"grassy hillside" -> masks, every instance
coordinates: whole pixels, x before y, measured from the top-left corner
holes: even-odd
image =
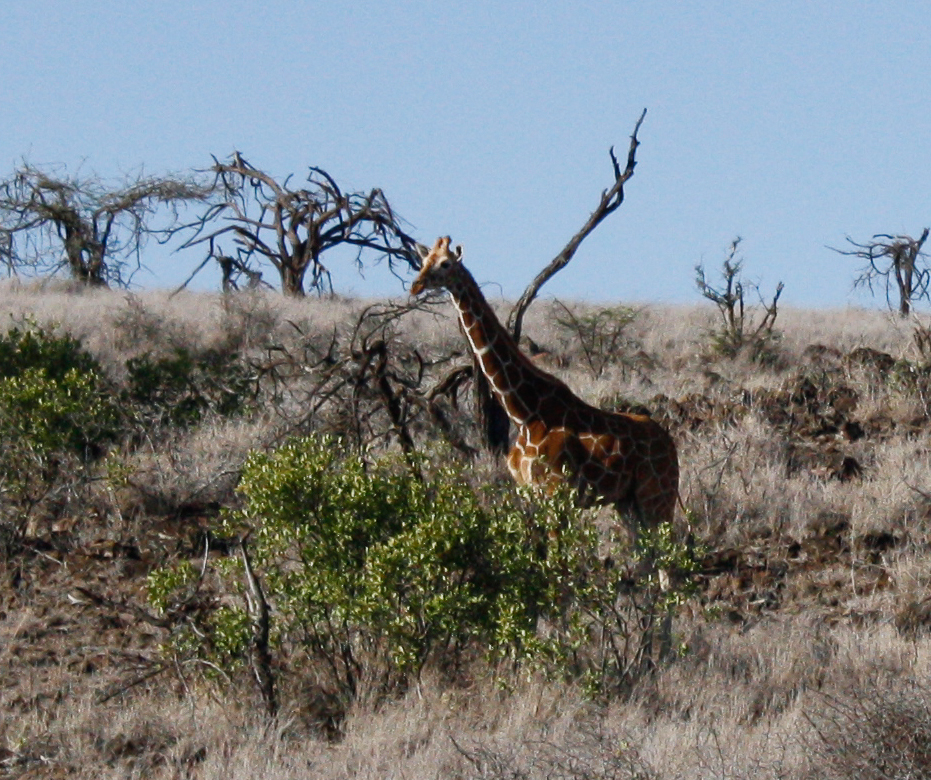
[[[525,322],[526,349],[590,403],[617,410],[646,409],[673,432],[682,465],[680,527],[696,569],[674,613],[676,656],[646,673],[620,675],[601,688],[574,672],[601,656],[584,644],[567,664],[485,653],[500,633],[411,637],[408,622],[390,623],[399,633],[367,634],[349,623],[336,646],[315,646],[300,601],[279,589],[307,558],[274,556],[273,543],[258,530],[258,500],[236,490],[251,452],[273,457],[294,437],[333,435],[363,465],[356,482],[364,485],[387,462],[383,494],[405,474],[404,447],[428,486],[426,503],[442,498],[477,522],[471,548],[483,543],[483,522],[547,523],[546,506],[516,494],[501,463],[480,452],[468,380],[453,382],[468,361],[450,306],[440,301],[408,311],[407,301],[289,300],[264,295],[128,294],[8,285],[0,290],[4,340],[0,358],[0,604],[0,777],[399,778],[923,777],[931,775],[931,355],[922,325],[874,311],[781,311],[763,359],[724,356],[714,348],[717,312],[709,306],[617,309],[537,303]],[[251,659],[237,534],[251,524],[255,571],[268,592],[272,626],[268,668],[276,684],[278,717],[269,719]],[[24,332],[53,343],[68,334],[81,361],[74,374],[23,373]],[[596,580],[599,549],[625,550],[623,523],[603,509],[581,515],[600,536],[585,575]],[[426,649],[411,667],[391,655],[398,636]],[[562,637],[557,608],[546,604],[537,630]],[[471,578],[493,563],[485,558],[462,569]],[[574,579],[552,601],[578,597]],[[637,594],[618,591],[618,611]],[[366,505],[389,515],[375,494]]]

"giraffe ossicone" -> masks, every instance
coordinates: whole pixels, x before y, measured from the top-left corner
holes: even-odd
[[[612,504],[630,520],[634,535],[642,527],[652,528],[673,520],[678,494],[679,468],[676,448],[670,433],[648,416],[604,411],[579,399],[564,382],[539,368],[521,350],[490,307],[472,275],[462,263],[462,247],[450,248],[450,237],[440,237],[431,249],[416,245],[423,265],[410,290],[413,296],[431,288],[448,290],[471,350],[494,393],[518,431],[507,459],[508,470],[519,484],[548,486],[567,479],[573,483],[581,505]]]

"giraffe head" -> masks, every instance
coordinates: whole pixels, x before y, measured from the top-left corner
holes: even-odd
[[[450,238],[446,236],[437,239],[432,249],[420,244],[415,245],[417,252],[421,259],[421,270],[411,287],[411,295],[417,295],[428,289],[438,289],[445,288],[453,273],[457,270],[462,257],[462,248],[459,244],[450,250]]]

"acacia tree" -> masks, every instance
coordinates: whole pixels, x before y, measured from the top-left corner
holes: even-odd
[[[833,249],[841,254],[856,257],[866,261],[854,282],[855,287],[867,287],[873,294],[875,285],[883,286],[888,305],[892,305],[891,296],[894,290],[898,296],[898,309],[900,316],[906,317],[910,314],[912,301],[930,298],[931,272],[924,261],[927,255],[921,250],[929,234],[929,228],[925,228],[917,240],[907,235],[875,234],[871,242],[859,243],[848,236],[846,240],[855,248],[848,250]]]
[[[283,293],[303,297],[306,288],[332,292],[331,276],[322,256],[335,247],[347,245],[356,248],[356,264],[361,268],[363,251],[372,250],[387,258],[393,271],[395,262],[400,261],[416,268],[414,240],[406,234],[382,191],[376,188],[366,192],[344,193],[332,177],[320,167],[311,167],[307,180],[308,186],[297,189],[290,187],[290,175],[282,182],[252,165],[236,151],[226,163],[215,159],[211,170],[219,198],[194,222],[184,227],[193,232],[183,247],[207,244],[207,257],[194,274],[212,260],[229,264],[233,257],[222,250],[220,239],[230,237],[236,247],[236,265],[242,269],[251,268],[255,260],[269,262],[279,274]],[[226,224],[215,227],[218,220]]]
[[[150,234],[167,234],[178,220],[180,209],[195,201],[203,201],[209,197],[210,187],[191,177],[172,176],[150,177],[128,177],[111,184],[96,175],[82,176],[68,173],[63,167],[44,169],[24,163],[0,183],[0,257],[12,274],[24,269],[41,273],[54,273],[65,268],[75,280],[91,286],[128,285],[133,273],[142,266],[141,251]]]

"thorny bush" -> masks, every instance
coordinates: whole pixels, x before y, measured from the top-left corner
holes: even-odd
[[[597,379],[602,376],[609,365],[617,362],[623,366],[629,361],[629,356],[639,348],[628,334],[628,327],[636,319],[637,313],[635,309],[621,305],[598,308],[576,312],[561,303],[557,302],[563,312],[555,317],[557,324],[571,336],[577,338],[585,363],[593,378]]]

